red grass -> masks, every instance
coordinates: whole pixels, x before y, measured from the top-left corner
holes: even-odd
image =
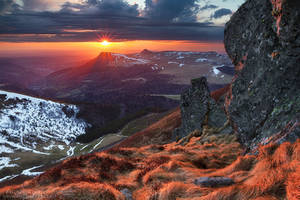
[[[148,172],[155,169],[165,163],[169,161],[171,159],[168,157],[164,156],[160,156],[158,157],[153,157],[144,163],[144,164],[141,168],[141,172],[138,174],[137,179],[138,180],[139,180]]]
[[[133,199],[140,200],[163,200],[167,199],[196,200],[263,200],[284,199],[293,200],[300,199],[300,138],[294,144],[286,143],[279,145],[271,143],[258,148],[258,155],[251,155],[241,156],[244,150],[238,142],[235,135],[211,135],[204,138],[191,138],[188,144],[182,146],[174,142],[169,144],[172,131],[181,124],[180,109],[177,110],[143,131],[136,134],[113,149],[100,153],[96,153],[69,159],[65,161],[36,178],[18,186],[8,187],[0,189],[0,199],[41,199],[45,200],[60,199],[117,199],[124,200],[125,196],[118,191],[126,187],[133,192]],[[195,179],[202,176],[209,177],[220,176],[233,178],[235,185],[213,188],[197,186],[193,184]],[[215,92],[211,95],[217,100],[231,88],[227,87]]]
[[[127,148],[115,149],[111,151],[84,156],[67,160],[31,181],[19,186],[9,187],[0,190],[0,199],[17,199],[21,196],[30,199],[105,199],[122,199],[126,198],[118,191],[124,188],[129,188],[133,193],[133,197],[138,200],[157,199],[212,200],[265,200],[282,199],[295,200],[300,198],[300,138],[295,144],[285,143],[278,145],[271,144],[260,147],[258,155],[251,155],[241,156],[243,150],[239,144],[233,140],[228,140],[228,136],[213,136],[214,140],[202,146],[202,138],[194,138],[185,146],[179,146],[175,143],[164,145],[152,145],[141,148]],[[194,179],[203,176],[221,176],[233,178],[235,185],[215,188],[197,186],[193,184]]]
[[[299,200],[300,198],[300,163],[297,163],[298,167],[293,173],[289,174],[287,182],[287,186],[286,188],[287,192],[287,196],[289,200]]]

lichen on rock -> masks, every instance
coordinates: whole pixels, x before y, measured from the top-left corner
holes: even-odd
[[[300,120],[299,114],[300,110],[299,100],[300,96],[300,5],[300,1],[288,0],[248,0],[232,17],[230,21],[226,24],[225,33],[225,48],[230,58],[239,70],[231,85],[231,90],[228,94],[227,101],[227,113],[230,118],[233,127],[240,137],[241,141],[248,146],[254,147],[259,143],[283,131],[289,123],[297,124]],[[299,128],[295,128],[293,132],[294,136],[299,136]]]

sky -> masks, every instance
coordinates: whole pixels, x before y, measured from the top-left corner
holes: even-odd
[[[144,44],[153,44],[152,47],[171,48],[170,43],[174,43],[173,48],[181,48],[190,50],[186,47],[190,46],[192,50],[197,49],[194,44],[213,44],[212,48],[223,41],[224,26],[231,16],[245,0],[0,0],[0,52],[13,52],[26,47],[33,50],[41,48],[46,49],[48,45],[63,49],[66,47],[60,44],[75,43],[79,45],[72,45],[80,49],[80,43],[87,48],[92,46],[96,43],[105,39],[111,41],[110,49],[113,45],[117,49],[122,47],[117,45],[126,44],[129,46],[137,45],[134,49],[148,47]],[[152,41],[153,43],[148,43],[144,41]]]

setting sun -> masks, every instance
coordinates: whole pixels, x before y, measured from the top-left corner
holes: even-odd
[[[107,46],[111,43],[106,40],[105,40],[101,42],[101,45],[106,46]]]

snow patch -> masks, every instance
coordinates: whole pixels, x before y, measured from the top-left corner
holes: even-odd
[[[84,146],[79,150],[81,151],[89,146],[90,145],[86,145]]]
[[[112,55],[116,57],[116,62],[125,66],[124,64],[127,64],[127,66],[130,66],[134,65],[145,64],[150,63],[150,61],[145,59],[136,58],[125,56],[127,55],[114,53]]]
[[[5,153],[14,153],[14,150],[10,149],[12,148],[7,147],[4,145],[0,145],[0,154]]]
[[[213,66],[213,69],[212,70],[215,76],[216,76],[218,75],[222,72],[216,68],[224,67],[224,65],[220,65],[222,66]]]
[[[43,147],[43,149],[48,151],[53,149],[53,148],[56,146],[52,144],[47,147]]]
[[[58,147],[60,150],[64,150],[64,146],[62,145],[58,145]]]
[[[0,170],[2,170],[4,168],[9,168],[19,166],[16,164],[10,164],[11,160],[12,162],[11,158],[7,157],[0,157]]]
[[[25,146],[23,146],[17,143],[10,141],[6,138],[2,138],[4,137],[0,135],[0,144],[6,144],[17,149],[22,150],[33,152],[37,154],[49,155],[51,154],[47,153],[42,152],[29,148]]]
[[[6,180],[10,180],[18,176],[19,175],[12,175],[10,176],[6,176],[0,179],[0,182],[2,182]]]
[[[41,167],[44,165],[41,165],[39,166],[34,167],[24,170],[23,171],[21,174],[27,176],[36,176],[41,174],[44,172],[31,172],[31,171]]]
[[[93,148],[91,151],[92,152],[93,151],[103,142],[104,138],[102,138]]]
[[[207,62],[209,60],[205,58],[199,58],[194,61],[199,63],[200,62]]]
[[[74,149],[76,148],[71,146],[67,152],[68,157],[75,155],[74,154]]]

